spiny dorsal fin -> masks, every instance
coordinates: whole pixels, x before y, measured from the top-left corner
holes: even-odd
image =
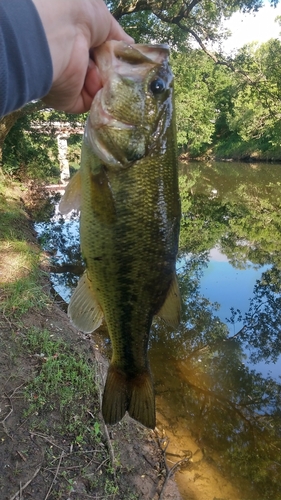
[[[86,271],[80,279],[76,288],[71,298],[68,309],[68,314],[74,326],[85,333],[90,333],[97,329],[101,325],[103,317],[102,309],[98,303],[91,285],[91,283],[87,276],[87,272]]]
[[[175,329],[179,325],[180,321],[181,307],[181,301],[177,278],[175,274],[174,276],[168,292],[167,296],[163,305],[159,311],[157,312],[157,316],[161,317],[168,324]]]
[[[155,401],[152,380],[149,371],[138,374],[134,377],[126,375],[123,371],[111,364],[109,368],[103,396],[102,409],[103,416],[106,424],[114,424],[120,421],[127,410],[130,416],[148,428],[154,428],[156,424],[155,415]]]
[[[64,215],[74,210],[80,211],[81,201],[81,175],[79,170],[70,180],[65,190],[65,192],[60,202],[59,207],[59,211]]]

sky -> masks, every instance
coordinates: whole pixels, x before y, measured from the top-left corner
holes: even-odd
[[[270,268],[267,266],[257,268],[248,261],[248,268],[241,270],[233,267],[229,262],[227,257],[217,248],[213,248],[210,252],[210,259],[208,266],[205,270],[200,282],[200,289],[203,296],[213,302],[218,302],[221,306],[216,313],[222,322],[226,323],[226,318],[230,318],[231,314],[230,308],[239,309],[243,315],[249,311],[250,300],[253,296],[254,287],[257,281],[261,276],[263,272]],[[280,368],[281,358],[280,355],[276,363],[262,361],[254,364],[248,359],[244,360],[249,367],[261,373],[265,376],[270,372],[271,376],[277,380],[280,378]],[[234,335],[244,324],[237,321],[234,329],[232,325],[228,324],[230,335]],[[244,345],[243,349],[245,354],[249,356],[251,352]]]
[[[244,45],[253,41],[264,42],[272,38],[280,38],[281,27],[274,21],[277,15],[281,16],[281,3],[276,8],[270,7],[269,3],[265,1],[265,6],[259,10],[256,14],[247,14],[235,13],[230,20],[224,22],[224,26],[231,30],[232,35],[228,40],[223,43],[223,48],[226,53],[228,53],[243,46]]]

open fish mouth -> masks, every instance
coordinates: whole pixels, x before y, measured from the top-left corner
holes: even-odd
[[[111,114],[108,111],[106,105],[104,101],[103,88],[96,94],[95,101],[95,112],[90,119],[92,128],[94,129],[99,128],[105,126],[114,128],[122,130],[127,130],[134,129],[136,126],[117,119]]]
[[[112,42],[107,42],[94,50],[94,60],[99,69],[102,82],[106,80],[110,71],[114,68],[118,73],[127,72],[128,68],[136,74],[140,74],[141,68],[142,66],[154,64],[160,64],[166,59],[170,52],[167,44],[135,44],[129,45],[122,41],[116,41]]]
[[[102,128],[108,128],[123,131],[133,131],[136,127],[135,125],[126,123],[115,118],[107,110],[103,97],[103,88],[96,94],[93,107],[93,112],[89,114],[86,124],[84,134],[85,140],[92,149],[93,151],[102,162],[113,167],[124,168],[131,162],[124,162],[124,157],[121,161],[116,158],[116,148],[119,149],[117,144],[115,148],[115,154],[110,153],[108,147],[105,143],[101,134]]]

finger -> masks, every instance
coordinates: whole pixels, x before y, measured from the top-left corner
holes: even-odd
[[[75,103],[72,104],[70,108],[67,109],[68,112],[77,113],[83,113],[89,111],[93,101],[93,99],[96,94],[102,86],[102,84],[98,68],[96,66],[93,61],[90,60],[89,65],[84,84],[83,88]]]
[[[110,30],[108,35],[107,40],[113,40],[124,41],[129,44],[134,43],[134,39],[127,34],[116,20],[112,17],[111,29]]]
[[[93,99],[95,95],[102,86],[102,83],[99,71],[96,65],[92,59],[90,59],[89,62],[88,70],[86,76],[84,84],[84,88],[86,92],[91,100]]]

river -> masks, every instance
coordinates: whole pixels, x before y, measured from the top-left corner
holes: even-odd
[[[180,185],[182,201],[182,219],[179,256],[177,267],[183,303],[181,326],[175,332],[158,321],[152,325],[149,355],[156,388],[157,426],[167,446],[167,462],[170,468],[186,457],[177,469],[176,477],[183,500],[281,500],[281,392],[280,378],[281,328],[281,165],[256,163],[214,162],[191,162],[180,166]],[[49,224],[36,224],[44,246],[54,254],[54,260],[60,263],[80,265],[77,216],[63,221],[55,217]],[[68,273],[52,275],[53,283],[59,294],[67,301],[78,277]]]

